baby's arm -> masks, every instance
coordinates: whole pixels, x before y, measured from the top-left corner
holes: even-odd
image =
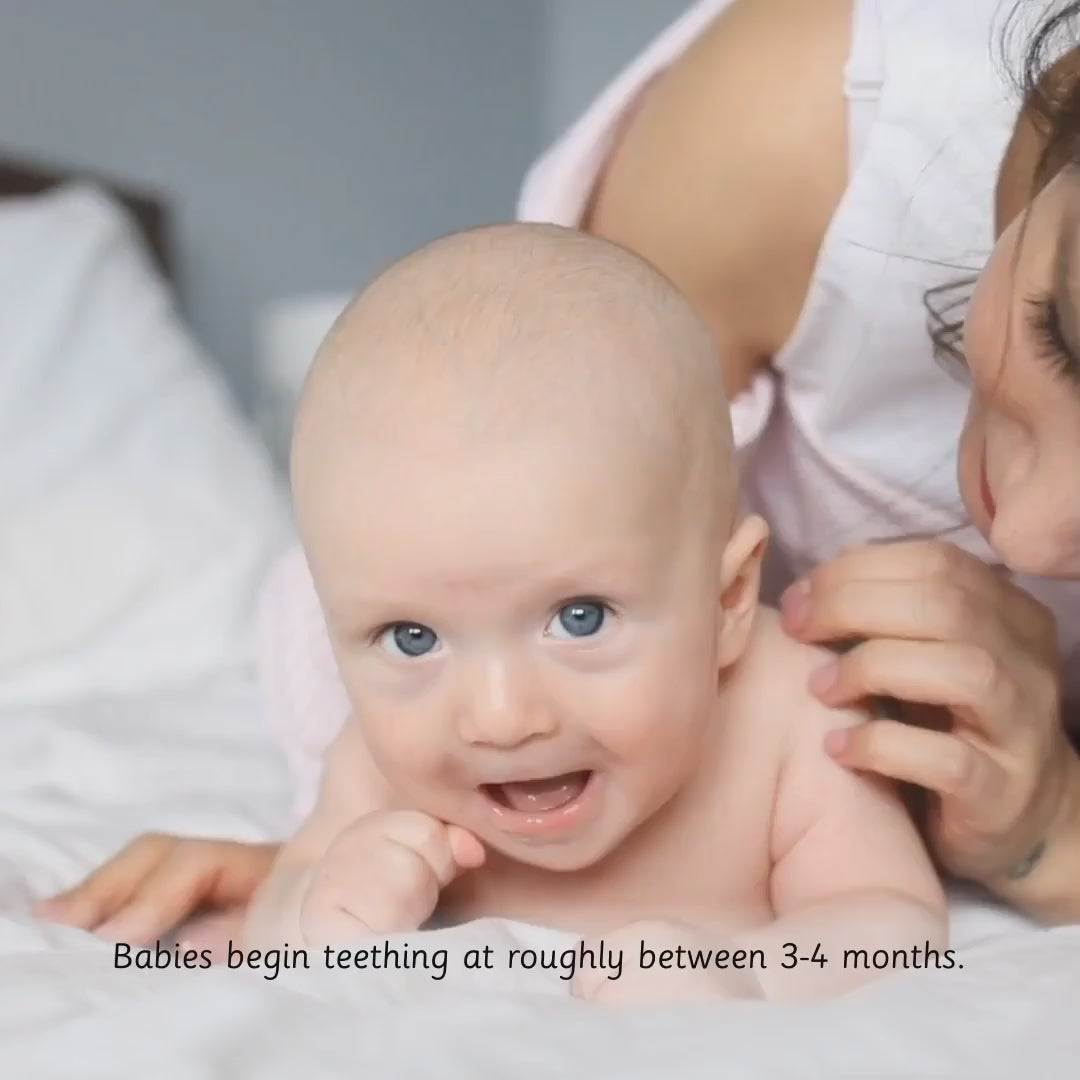
[[[864,713],[828,709],[801,692],[790,718],[791,743],[782,770],[774,811],[771,898],[777,918],[771,925],[739,936],[739,945],[764,949],[768,968],[757,972],[765,998],[802,999],[841,993],[884,973],[859,963],[844,965],[845,950],[905,951],[945,948],[947,936],[947,913],[944,892],[925,848],[895,786],[879,778],[846,771],[827,756],[821,743],[829,730],[867,721]],[[789,967],[792,944],[796,957],[826,957],[826,964],[800,961]]]
[[[315,810],[296,835],[283,848],[270,875],[253,900],[244,928],[244,944],[262,948],[283,947],[286,943],[318,946],[340,944],[366,935],[416,929],[426,922],[436,907],[441,889],[463,870],[483,863],[484,849],[472,834],[413,809],[395,807],[389,790],[367,752],[359,727],[350,721],[329,750]]]
[[[313,869],[337,837],[353,823],[367,814],[385,807],[388,796],[384,782],[371,760],[358,725],[350,719],[327,750],[318,795],[314,809],[295,834],[281,848],[268,875],[253,897],[242,928],[246,945],[261,947],[281,947],[284,942],[300,943],[303,939],[300,926],[300,912]]]

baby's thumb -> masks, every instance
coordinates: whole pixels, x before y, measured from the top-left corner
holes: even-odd
[[[455,825],[447,825],[448,838],[454,861],[459,870],[474,869],[482,865],[485,860],[486,852],[480,840],[473,834],[465,829]]]

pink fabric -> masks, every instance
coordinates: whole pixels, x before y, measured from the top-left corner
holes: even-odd
[[[302,549],[298,547],[284,555],[270,573],[264,589],[259,618],[259,664],[266,714],[272,730],[286,752],[293,792],[293,819],[299,823],[314,806],[325,751],[349,715],[349,702],[337,670],[320,604]]]
[[[925,290],[982,267],[992,244],[990,213],[997,170],[1016,112],[992,55],[1000,0],[969,0],[964,4],[931,3],[926,0],[855,0],[852,44],[844,81],[850,113],[850,176],[847,190],[826,234],[807,300],[794,334],[768,371],[731,404],[747,507],[760,511],[772,528],[774,561],[767,573],[767,598],[773,598],[785,583],[851,544],[930,534],[943,535],[991,563],[995,555],[966,519],[955,482],[957,441],[969,393],[942,370],[931,353],[923,301]],[[272,721],[288,753],[296,789],[294,811],[301,818],[313,804],[323,753],[349,712],[303,554],[294,552],[274,571],[264,608],[263,663]],[[517,216],[523,219],[576,225],[615,140],[618,124],[647,82],[685,50],[731,0],[699,0],[627,67],[533,167],[523,185]],[[1057,613],[1072,691],[1080,690],[1080,585],[1025,579],[1022,583]]]

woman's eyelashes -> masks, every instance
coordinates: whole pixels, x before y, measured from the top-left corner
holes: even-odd
[[[594,637],[601,632],[614,613],[610,605],[598,599],[576,599],[561,605],[543,629],[544,636],[565,640],[584,639]],[[417,622],[399,621],[381,626],[371,637],[371,641],[392,656],[405,659],[415,659],[435,653],[441,645],[438,634],[428,626]]]
[[[1041,294],[1027,300],[1028,326],[1042,359],[1049,363],[1054,372],[1080,383],[1080,362],[1066,339],[1063,329],[1060,310],[1056,298],[1051,294]]]

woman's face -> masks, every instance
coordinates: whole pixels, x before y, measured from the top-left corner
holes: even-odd
[[[1012,571],[1042,576],[1080,579],[1080,170],[1064,169],[1002,233],[973,295],[965,330],[965,352],[972,380],[972,397],[959,449],[958,477],[961,494],[972,520]]]

